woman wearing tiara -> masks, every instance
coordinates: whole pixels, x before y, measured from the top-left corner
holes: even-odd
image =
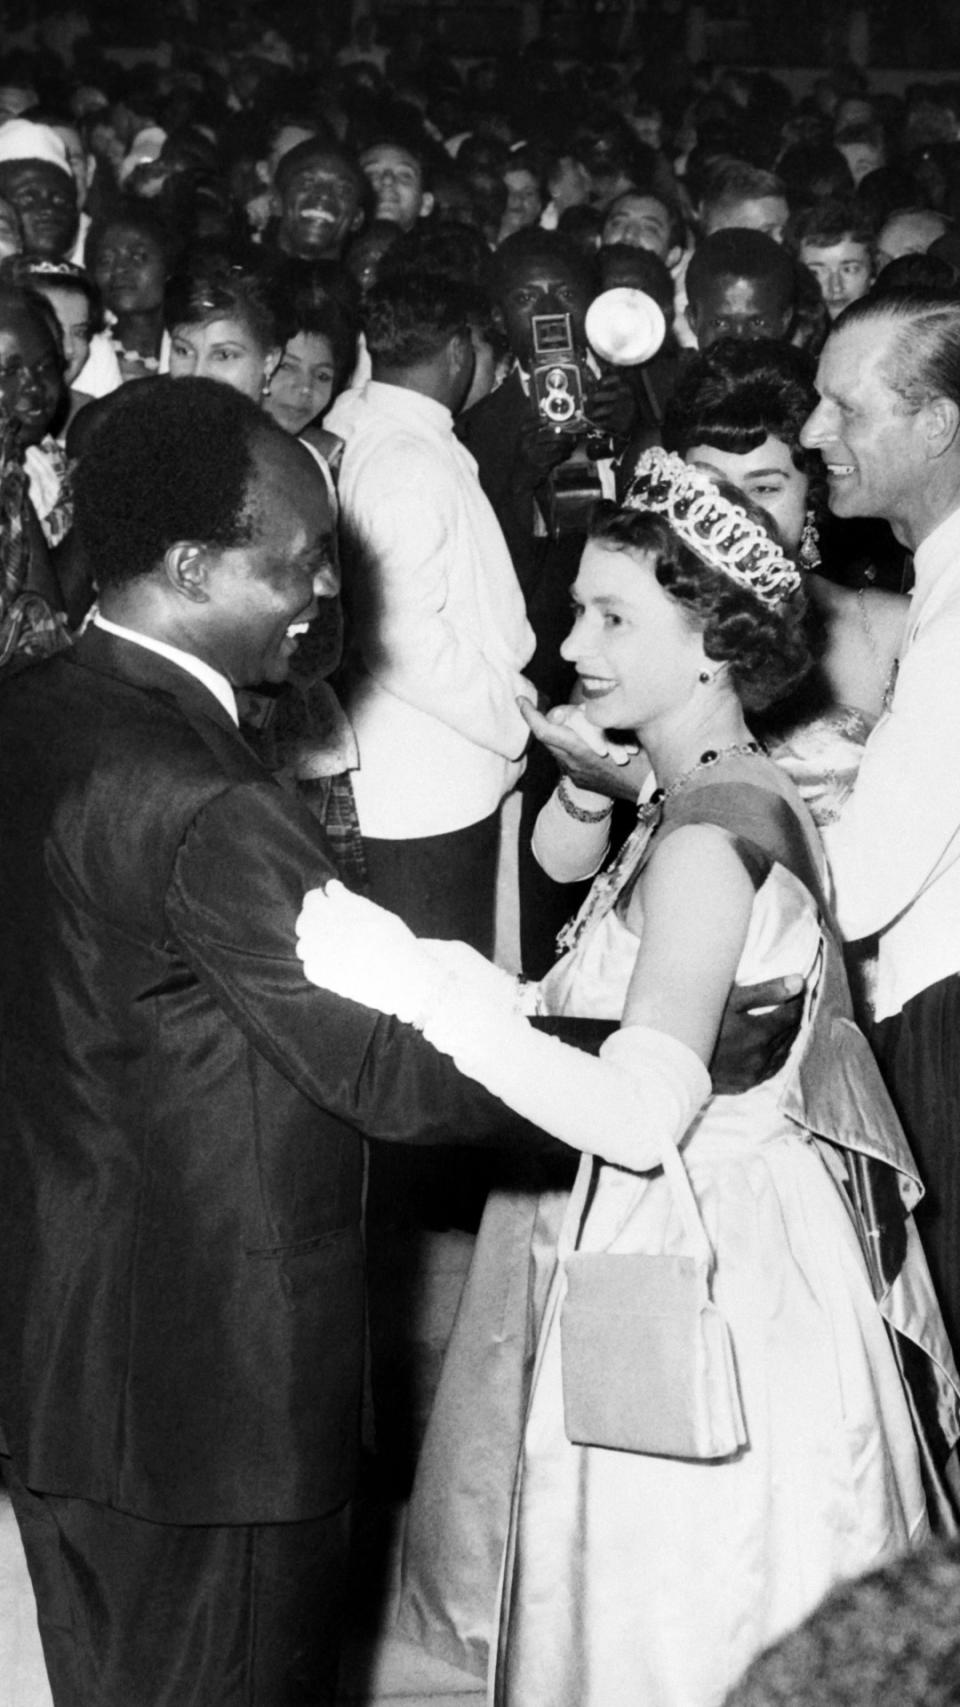
[[[577,666],[587,718],[598,728],[634,729],[653,767],[633,835],[590,894],[551,973],[531,991],[458,945],[420,944],[395,920],[335,887],[307,898],[299,946],[308,978],[417,1024],[432,1043],[523,1114],[584,1153],[573,1195],[547,1194],[536,1207],[520,1280],[528,1342],[515,1359],[522,1402],[506,1538],[490,1482],[503,1321],[487,1320],[505,1300],[468,1294],[469,1337],[484,1340],[486,1371],[445,1436],[448,1471],[420,1492],[419,1534],[447,1559],[443,1527],[470,1525],[458,1476],[486,1451],[489,1506],[472,1509],[490,1556],[459,1604],[431,1606],[466,1645],[484,1588],[495,1614],[494,1702],[507,1707],[714,1707],[756,1652],[804,1617],[830,1586],[921,1543],[930,1531],[911,1402],[888,1323],[923,1346],[941,1457],[958,1437],[957,1380],[909,1213],[920,1194],[914,1167],[864,1041],[850,1020],[841,963],[822,897],[822,860],[814,829],[790,782],[752,740],[745,716],[786,692],[806,669],[798,575],[761,523],[722,489],[663,450],[643,458],[626,508],[601,510],[581,561],[565,655]],[[759,1083],[710,1080],[715,1046],[730,987],[789,975],[804,981],[804,1018],[785,1058]],[[618,1026],[593,1059],[528,1026],[530,1010],[611,1020]],[[671,1256],[707,1266],[716,1359],[705,1382],[695,1379],[704,1323]],[[606,823],[569,798],[574,829],[598,854]],[[630,1307],[642,1288],[645,1315],[639,1326]]]

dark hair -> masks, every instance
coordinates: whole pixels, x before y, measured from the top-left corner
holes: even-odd
[[[526,265],[560,261],[591,296],[596,290],[596,268],[594,258],[563,234],[529,226],[510,234],[499,246],[492,259],[493,271],[492,283],[495,296],[500,301],[510,287],[515,273]]]
[[[256,438],[269,434],[285,435],[255,404],[231,387],[205,379],[174,379],[164,376],[126,385],[112,395],[78,462],[75,479],[75,523],[86,557],[95,564],[100,585],[118,587],[154,571],[172,544],[191,539],[221,549],[230,549],[251,537],[248,495]]]
[[[20,254],[6,258],[0,265],[0,278],[30,289],[43,296],[47,287],[72,292],[85,298],[89,311],[91,333],[100,330],[103,324],[103,307],[101,294],[95,282],[83,268],[67,261],[50,262],[34,256]]]
[[[335,141],[331,142],[322,134],[301,141],[282,156],[275,170],[274,185],[281,198],[285,193],[290,180],[300,169],[316,159],[327,157],[333,158],[348,171],[355,180],[358,192],[358,199],[362,198],[367,182],[356,159],[349,149]]]
[[[745,228],[725,228],[700,240],[690,260],[686,278],[688,299],[693,303],[707,282],[724,277],[733,277],[768,281],[775,289],[784,308],[793,303],[795,292],[794,262],[784,248],[764,233]]]
[[[960,302],[960,282],[955,268],[944,258],[924,252],[903,254],[887,263],[872,286],[873,296],[884,296],[893,291],[907,290],[940,291]]]
[[[54,345],[62,361],[62,336],[59,323],[49,300],[29,285],[23,285],[4,279],[0,281],[0,319],[7,315],[25,313],[44,331]]]
[[[833,324],[833,335],[850,326],[881,321],[894,334],[881,372],[885,383],[899,396],[904,409],[911,413],[935,397],[946,397],[960,405],[960,300],[955,293],[946,298],[942,291],[907,289],[882,294],[872,291],[849,306]]]
[[[795,211],[814,204],[819,200],[852,194],[854,187],[853,177],[845,157],[839,150],[828,144],[796,144],[785,151],[778,162],[778,173],[785,184],[791,209]]]
[[[88,231],[84,253],[86,269],[91,272],[95,270],[102,245],[108,232],[122,227],[131,229],[147,237],[159,248],[168,272],[175,265],[182,246],[181,241],[149,203],[137,198],[129,198],[112,204],[109,212],[93,221]]]
[[[960,1542],[932,1542],[833,1590],[801,1624],[759,1655],[727,1697],[724,1707],[876,1707],[880,1703],[896,1703],[898,1707],[953,1707],[960,1696],[960,1621],[956,1618],[960,1585]]]
[[[852,198],[835,198],[822,201],[802,211],[792,218],[788,227],[788,242],[798,253],[803,242],[822,247],[829,247],[847,240],[859,243],[866,247],[872,255],[876,236],[875,228],[869,214]]]
[[[657,580],[666,593],[682,606],[692,625],[701,631],[707,657],[727,665],[736,693],[746,711],[759,713],[786,696],[807,674],[812,661],[805,630],[805,602],[799,594],[771,608],[730,577],[710,567],[678,538],[663,515],[601,502],[591,518],[588,537],[613,550],[651,553]],[[719,493],[737,503],[773,536],[769,518],[737,489],[722,481],[715,481]]]
[[[167,282],[164,295],[164,323],[170,332],[181,326],[205,324],[215,319],[233,319],[243,324],[264,352],[277,347],[283,342],[280,305],[270,281],[261,270],[233,259],[227,251],[195,252]]]
[[[284,333],[284,347],[297,335],[325,337],[330,346],[334,372],[331,394],[331,401],[343,390],[356,364],[357,354],[357,342],[356,327],[337,301],[329,297],[325,302],[312,303],[303,299],[294,302],[285,318]]]
[[[805,450],[800,441],[800,431],[817,404],[812,363],[805,353],[781,341],[723,338],[689,361],[665,409],[662,432],[663,445],[684,457],[693,445],[706,444],[733,455],[745,455],[761,446],[769,436],[781,440],[788,448],[795,467],[809,478],[812,503],[820,510],[826,509],[825,468],[818,452]]]
[[[438,273],[428,266],[414,266],[393,272],[378,281],[367,300],[363,321],[365,335],[372,362],[382,368],[405,370],[434,358],[457,332],[467,333],[474,304],[474,293],[470,286],[445,273]]]
[[[708,442],[738,455],[755,449],[770,435],[788,442],[798,468],[805,468],[804,457],[818,458],[818,453],[804,452],[799,442],[800,429],[818,401],[810,362],[801,352],[777,340],[757,340],[749,343],[726,337],[692,358],[684,369],[664,414],[664,439],[666,448],[684,455],[691,444]]]
[[[643,291],[657,302],[663,311],[669,326],[674,315],[674,290],[673,279],[665,263],[653,252],[637,246],[623,243],[602,245],[597,256],[601,291],[613,288],[619,282],[628,282],[630,287]],[[616,280],[617,271],[629,274],[628,280]]]

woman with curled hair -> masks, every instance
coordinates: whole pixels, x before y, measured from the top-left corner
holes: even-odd
[[[826,513],[826,483],[822,457],[800,444],[800,432],[818,401],[809,364],[802,353],[780,344],[744,344],[725,339],[690,363],[668,407],[664,424],[664,444],[707,473],[730,481],[769,515],[786,549],[803,571],[807,596],[819,627],[816,668],[802,691],[766,725],[765,733],[776,738],[776,757],[787,766],[818,823],[832,822],[852,787],[868,734],[884,708],[905,626],[908,606],[906,597],[876,587],[848,588],[822,574],[818,534]]]
[[[632,731],[651,762],[634,830],[561,938],[561,957],[540,985],[523,987],[461,945],[418,943],[397,920],[336,889],[312,893],[300,918],[300,953],[310,980],[412,1022],[463,1070],[533,1122],[583,1153],[573,1194],[495,1194],[487,1209],[419,1469],[406,1534],[405,1628],[477,1670],[492,1637],[492,1698],[498,1707],[715,1707],[755,1652],[804,1616],[833,1584],[924,1542],[929,1524],[910,1407],[886,1326],[913,1328],[945,1377],[942,1449],[960,1432],[958,1380],[918,1246],[902,1240],[904,1207],[920,1197],[914,1163],[849,1009],[840,955],[823,903],[823,858],[815,829],[790,781],[754,739],[745,714],[789,690],[806,667],[800,575],[770,532],[729,490],[659,448],[643,458],[623,509],[598,515],[573,587],[573,627],[562,649],[578,673],[585,726]],[[805,990],[803,1022],[771,1060],[751,1067],[721,1029],[733,988],[789,975]],[[704,1263],[700,1278],[726,1328],[732,1364],[699,1383],[705,1352],[681,1278],[676,1257]],[[551,806],[578,839],[584,871],[604,861],[609,810],[565,786]],[[615,1027],[594,1059],[529,1026],[527,1014],[604,1019]],[[853,1192],[850,1181],[866,1167],[872,1190]],[[879,1208],[890,1191],[896,1209],[888,1227]]]
[[[169,370],[172,378],[203,377],[225,382],[260,404],[264,401],[284,347],[276,295],[260,270],[234,258],[226,251],[201,251],[190,257],[167,282],[162,308],[170,340]]]

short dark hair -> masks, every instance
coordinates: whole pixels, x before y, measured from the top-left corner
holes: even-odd
[[[303,140],[283,155],[275,170],[274,182],[277,193],[283,196],[290,180],[301,168],[317,158],[328,157],[333,158],[347,169],[355,179],[359,196],[363,194],[366,187],[366,181],[356,157],[348,148],[336,141],[330,141],[326,135],[318,135]]]
[[[949,261],[939,256],[924,252],[904,254],[888,262],[872,286],[872,295],[883,296],[902,289],[940,291],[960,302],[960,283],[956,270]]]
[[[256,440],[266,435],[286,436],[259,407],[230,386],[205,379],[173,379],[163,376],[125,386],[112,395],[85,448],[75,475],[75,526],[87,559],[95,565],[100,587],[119,587],[156,571],[170,545],[190,539],[224,550],[246,542],[251,531],[248,496]]]
[[[371,291],[363,314],[363,327],[372,362],[376,367],[400,370],[409,369],[435,357],[456,333],[467,335],[475,300],[472,287],[446,273],[438,273],[427,265],[391,270]]]
[[[807,243],[820,247],[830,247],[847,239],[862,244],[872,255],[876,237],[875,227],[869,213],[853,198],[837,198],[823,200],[800,212],[791,219],[788,229],[788,242],[798,253],[802,244]]]
[[[357,356],[357,337],[355,324],[335,299],[330,298],[322,302],[311,302],[305,299],[298,299],[292,304],[284,324],[284,347],[295,337],[301,335],[325,337],[330,346],[334,371],[332,393],[333,398],[344,388],[356,364]]]
[[[848,306],[833,324],[832,336],[849,327],[876,321],[886,323],[894,334],[881,377],[899,397],[905,411],[913,412],[935,397],[946,397],[960,405],[960,298],[935,290],[906,289],[885,294],[872,292]]]
[[[665,263],[653,252],[631,244],[618,243],[601,246],[597,258],[602,290],[612,289],[618,269],[629,273],[629,285],[646,293],[660,305],[669,323],[674,313],[674,290],[673,279]]]
[[[0,283],[0,321],[12,314],[27,314],[52,342],[61,362],[63,358],[61,329],[51,304],[48,299],[28,284],[22,285],[2,279]]]
[[[723,277],[742,278],[767,281],[775,288],[784,307],[791,305],[795,295],[795,277],[792,259],[779,244],[762,232],[743,228],[725,228],[700,240],[690,260],[686,278],[688,299],[693,302],[708,281]]]
[[[830,144],[799,143],[791,146],[782,154],[778,162],[778,173],[786,185],[788,200],[793,212],[823,199],[852,194],[854,187],[853,177],[844,155]]]
[[[72,292],[85,298],[89,310],[91,332],[101,330],[103,323],[103,307],[101,294],[95,282],[85,269],[67,261],[48,261],[36,256],[20,254],[5,259],[0,265],[0,279],[22,286],[42,295],[47,287]]]
[[[108,232],[121,227],[128,228],[143,234],[153,241],[161,251],[168,271],[175,265],[182,246],[182,239],[173,232],[158,212],[147,202],[134,196],[110,204],[109,210],[101,217],[94,220],[89,228],[84,251],[86,268],[92,272],[96,267],[100,249]]]
[[[264,352],[277,347],[283,342],[280,300],[270,278],[259,268],[233,258],[227,250],[203,250],[186,257],[180,269],[166,282],[164,297],[164,322],[170,332],[179,326],[204,324],[214,319],[234,319],[244,325]]]
[[[803,679],[812,663],[805,627],[805,602],[799,594],[772,608],[724,573],[708,566],[679,539],[662,515],[603,502],[596,507],[589,526],[589,537],[610,549],[639,551],[652,554],[656,578],[667,594],[683,607],[692,625],[701,630],[705,653],[714,661],[727,664],[732,682],[745,711],[759,712],[775,704]],[[740,505],[775,538],[768,516],[728,482],[716,481],[719,492]]]
[[[515,273],[523,266],[544,261],[561,261],[590,294],[596,290],[597,276],[594,258],[562,233],[529,226],[510,234],[499,246],[492,259],[492,286],[496,298],[501,301]]]
[[[744,455],[760,447],[768,437],[779,439],[788,447],[794,464],[811,481],[811,496],[817,507],[825,507],[825,471],[820,453],[806,450],[800,442],[801,429],[817,404],[812,362],[805,353],[780,340],[745,341],[724,337],[690,360],[666,406],[662,430],[663,446],[684,457],[694,445],[706,444],[733,455]]]

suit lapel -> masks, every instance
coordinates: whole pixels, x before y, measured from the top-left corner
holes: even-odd
[[[173,662],[146,648],[91,625],[80,638],[67,656],[75,665],[118,680],[129,686],[172,703],[223,763],[233,767],[242,756],[259,769],[259,762],[220,701],[201,681]]]

